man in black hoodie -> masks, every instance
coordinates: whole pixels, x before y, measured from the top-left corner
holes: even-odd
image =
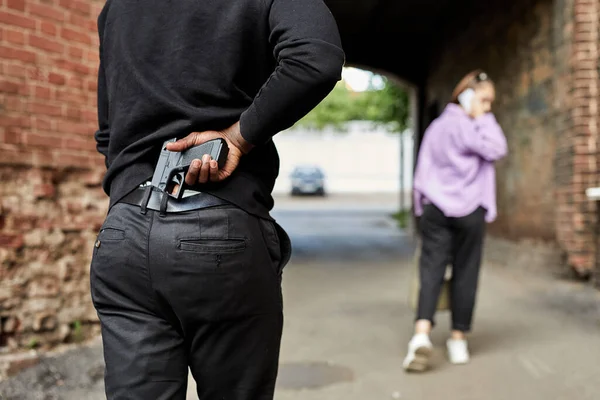
[[[91,268],[92,299],[101,323],[106,366],[105,383],[107,399],[185,399],[189,366],[198,385],[198,396],[203,400],[272,400],[276,381],[282,325],[281,273],[292,252],[288,236],[269,214],[273,206],[272,191],[279,168],[279,158],[271,137],[292,125],[317,105],[340,80],[344,57],[336,22],[322,0],[108,0],[98,19],[100,47],[97,148],[106,158],[107,171],[102,186],[110,197],[109,212],[96,240]],[[162,201],[167,194],[149,186],[164,141],[173,138],[180,139],[166,148],[177,153],[216,137],[226,140],[230,152],[223,168],[208,156],[193,161],[185,179],[190,188],[181,200]]]

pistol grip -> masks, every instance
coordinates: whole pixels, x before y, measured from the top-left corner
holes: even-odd
[[[212,159],[217,161],[219,168],[223,168],[228,156],[229,149],[226,141],[221,138],[216,138],[208,141],[200,145],[189,148],[182,153],[182,165],[189,167],[189,166],[194,159],[201,159],[206,154],[210,155]]]

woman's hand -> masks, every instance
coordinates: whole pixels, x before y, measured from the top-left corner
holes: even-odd
[[[482,102],[479,96],[475,95],[474,97],[473,95],[471,110],[470,116],[475,119],[485,114],[486,111]]]
[[[486,84],[484,83],[475,89],[475,95],[473,96],[472,103],[471,113],[470,114],[472,118],[477,118],[487,113],[491,112],[492,104],[495,99],[495,91],[494,87],[490,83]]]

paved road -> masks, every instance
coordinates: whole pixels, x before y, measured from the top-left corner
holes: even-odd
[[[450,366],[443,355],[443,345],[449,328],[448,313],[441,313],[433,339],[436,346],[433,369],[425,375],[407,375],[400,368],[406,344],[410,337],[413,314],[407,303],[407,287],[413,272],[411,262],[412,240],[397,229],[379,224],[386,210],[383,206],[380,211],[339,211],[325,216],[298,211],[281,212],[280,221],[289,227],[301,257],[295,258],[286,271],[284,278],[286,322],[281,361],[282,369],[276,399],[281,400],[363,400],[368,399],[525,400],[600,399],[600,294],[577,284],[561,282],[486,265],[481,282],[480,300],[477,311],[475,330],[471,339],[472,363],[461,367]],[[338,383],[310,389],[317,382],[324,383],[338,379]],[[315,258],[306,255],[311,252],[319,253]],[[378,251],[369,250],[373,244]]]
[[[410,237],[389,223],[388,214],[395,209],[395,200],[331,198],[323,200],[286,198],[279,202],[274,215],[290,234],[294,243],[294,255],[284,274],[285,327],[282,346],[280,374],[275,399],[280,400],[364,400],[395,399],[426,400],[598,400],[600,395],[600,295],[595,291],[576,284],[532,276],[527,273],[486,265],[483,273],[475,329],[471,341],[472,363],[461,367],[452,367],[445,359],[442,348],[448,329],[447,313],[439,315],[437,328],[433,335],[435,345],[434,368],[425,375],[407,375],[400,369],[406,343],[410,337],[413,314],[407,303],[407,287],[413,271],[411,263],[412,243]],[[104,399],[99,370],[101,363],[100,348],[96,345],[46,362],[9,383],[0,383],[0,391],[8,399],[40,399],[89,400]],[[196,398],[191,381],[189,399]],[[9,387],[20,396],[7,396]]]
[[[412,253],[413,241],[407,233],[400,231],[391,216],[398,208],[397,197],[389,194],[376,196],[335,196],[323,199],[315,198],[295,198],[285,197],[276,199],[276,207],[272,213],[280,225],[284,227],[292,239],[293,247],[293,263],[342,261],[355,261],[360,260],[374,262],[396,260],[401,256],[406,256]]]

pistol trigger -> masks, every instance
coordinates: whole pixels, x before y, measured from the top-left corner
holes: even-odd
[[[183,194],[185,182],[185,173],[182,171],[175,173],[173,181],[178,186],[177,192],[174,197],[178,198],[176,199],[181,199]]]
[[[184,183],[185,176],[184,172],[178,172],[175,177],[178,184],[181,185]]]

